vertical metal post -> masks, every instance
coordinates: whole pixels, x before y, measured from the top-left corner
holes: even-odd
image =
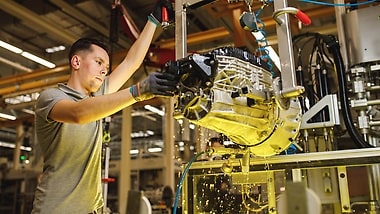
[[[131,188],[131,160],[130,153],[132,142],[131,136],[132,126],[131,127],[132,121],[132,115],[131,117],[132,105],[122,110],[122,117],[121,138],[122,140],[120,148],[121,149],[120,168],[120,172],[118,180],[118,190],[119,212],[121,214],[126,214],[127,202],[128,196],[128,192]]]
[[[289,14],[285,13],[286,14],[280,15],[284,22],[281,25],[277,24],[276,29],[278,40],[278,49],[280,58],[281,68],[282,90],[285,91],[292,91],[296,86],[295,64],[293,54],[293,48],[291,32]],[[282,9],[287,7],[287,0],[274,0],[274,10]]]
[[[339,188],[341,204],[342,213],[351,213],[350,199],[348,187],[347,173],[346,168],[345,166],[339,166],[338,168],[337,166],[338,176]]]
[[[175,55],[176,59],[184,58],[187,54],[187,38],[186,17],[186,7],[185,9],[183,0],[175,0],[175,51]],[[182,187],[183,188],[182,193],[182,199],[186,198],[185,193],[187,193],[187,179],[186,177]],[[185,200],[182,200],[181,207],[182,205],[182,213],[187,214],[188,204]],[[174,102],[173,98],[170,98],[170,105],[173,106]],[[167,113],[172,115],[174,109],[171,107],[172,111]],[[174,207],[174,209],[179,209],[176,207]],[[174,189],[177,190],[176,186]]]
[[[377,203],[380,199],[380,192],[379,194],[380,182],[379,180],[380,176],[380,165],[369,165],[371,166],[367,166],[367,170],[369,183],[369,189],[370,193],[369,198],[369,206],[368,213],[371,214],[375,214],[376,212],[376,201]]]
[[[275,182],[274,171],[268,171],[267,174],[267,182],[268,200],[268,210],[270,214],[277,214],[276,196]]]
[[[184,7],[184,4],[182,0],[176,0],[175,3],[175,47],[176,59],[184,58],[187,54],[187,38],[186,17],[186,7]]]
[[[183,214],[188,214],[189,212],[189,205],[188,201],[190,200],[184,200],[187,199],[193,196],[187,195],[185,194],[188,194],[189,189],[188,188],[188,174],[187,174],[184,179],[184,181],[182,185],[183,185],[182,188],[182,192],[181,197],[182,195],[182,204],[181,202],[182,210]],[[192,201],[194,201],[193,199]]]
[[[107,202],[108,194],[108,181],[107,181],[109,173],[109,165],[110,153],[110,149],[108,143],[104,143],[108,145],[104,145],[104,159],[103,184],[103,204],[104,202],[103,210],[103,214],[109,213],[108,212]]]
[[[171,98],[166,102],[165,103],[165,114],[163,124],[164,122],[163,131],[163,136],[165,144],[164,150],[165,158],[164,156],[165,166],[163,172],[165,177],[164,181],[164,185],[169,187],[174,190],[175,188],[175,171],[174,152],[175,148],[174,137],[174,118],[173,120],[174,103],[173,98]]]
[[[344,27],[342,17],[342,15],[346,13],[346,7],[335,7],[335,12],[338,38],[339,40],[339,44],[341,48],[342,51],[341,52],[342,57],[345,64],[345,70],[349,69],[348,68],[348,59],[345,38]],[[346,2],[343,0],[334,0],[334,3],[337,4],[343,4]]]
[[[21,146],[23,142],[24,134],[23,126],[22,123],[20,123],[17,125],[16,132],[16,137],[15,148],[13,154],[13,169],[15,169],[15,170],[19,169],[20,165],[20,164]]]

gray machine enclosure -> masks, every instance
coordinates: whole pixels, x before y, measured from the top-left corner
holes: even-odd
[[[349,13],[344,15],[343,18],[346,40],[349,61],[349,65],[351,66],[367,62],[377,61],[380,57],[380,6],[374,6],[358,10],[354,10]]]

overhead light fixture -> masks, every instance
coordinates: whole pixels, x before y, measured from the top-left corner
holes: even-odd
[[[131,155],[138,154],[139,152],[139,150],[137,149],[131,149],[130,152]]]
[[[149,137],[154,135],[155,134],[154,131],[150,130],[146,130],[148,131],[142,131],[132,132],[131,134],[131,138],[136,138]]]
[[[162,152],[162,148],[158,147],[154,147],[152,148],[148,148],[148,152],[153,153]]]
[[[23,109],[20,111],[24,111],[23,112],[28,114],[35,115],[35,112],[33,110],[27,109]]]
[[[165,112],[153,106],[149,105],[145,105],[144,107],[145,109],[155,113],[161,116],[164,116]]]
[[[19,54],[26,58],[42,65],[49,68],[55,68],[56,66],[55,64],[41,58],[23,50],[19,48],[9,44],[5,42],[0,40],[0,47],[2,47],[8,50],[17,54]]]
[[[12,148],[16,148],[16,145],[12,143],[2,142],[0,140],[0,147]],[[20,150],[28,151],[32,151],[32,148],[31,147],[21,146],[20,145]]]
[[[65,46],[61,45],[58,46],[47,48],[44,50],[48,53],[53,53],[65,50],[66,48]]]
[[[9,44],[0,40],[0,47],[2,47],[8,50],[17,54],[21,54],[23,51],[23,50],[19,48]]]
[[[12,115],[1,113],[0,112],[0,117],[5,119],[12,120],[16,120],[16,117]]]
[[[23,55],[24,57],[29,59],[42,65],[49,68],[53,68],[57,66],[55,64],[43,59],[28,52],[25,52],[25,51],[21,53],[22,57]]]

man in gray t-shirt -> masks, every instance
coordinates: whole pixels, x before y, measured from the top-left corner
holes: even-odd
[[[101,156],[102,128],[101,119],[113,114],[138,101],[149,99],[155,96],[172,96],[178,81],[177,77],[169,72],[160,73],[156,72],[151,73],[146,79],[128,88],[119,90],[140,66],[147,52],[157,25],[162,21],[157,14],[152,13],[139,37],[131,47],[123,61],[108,76],[109,66],[109,56],[106,46],[97,40],[86,38],[80,39],[73,44],[70,50],[69,59],[71,74],[66,84],[59,84],[57,88],[47,89],[41,93],[36,105],[36,112],[35,125],[37,141],[41,148],[44,160],[43,174],[36,190],[32,214],[43,213],[49,214],[70,213],[76,213],[80,214],[95,213],[103,206],[101,184]],[[170,12],[169,18],[173,18],[173,10],[168,0],[162,0],[158,6],[167,8]]]

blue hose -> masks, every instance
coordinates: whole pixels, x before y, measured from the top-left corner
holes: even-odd
[[[376,2],[378,0],[368,0],[367,2],[355,3],[339,4],[323,2],[311,0],[298,0],[301,2],[316,4],[328,6],[332,6],[336,7],[339,6],[348,7],[352,7],[368,4]]]
[[[192,163],[197,160],[198,157],[205,153],[205,151],[202,151],[193,157],[187,164],[180,178],[180,181],[177,187],[176,195],[175,197],[175,201],[173,207],[173,214],[176,214],[178,203],[182,186],[184,181],[184,179]]]

